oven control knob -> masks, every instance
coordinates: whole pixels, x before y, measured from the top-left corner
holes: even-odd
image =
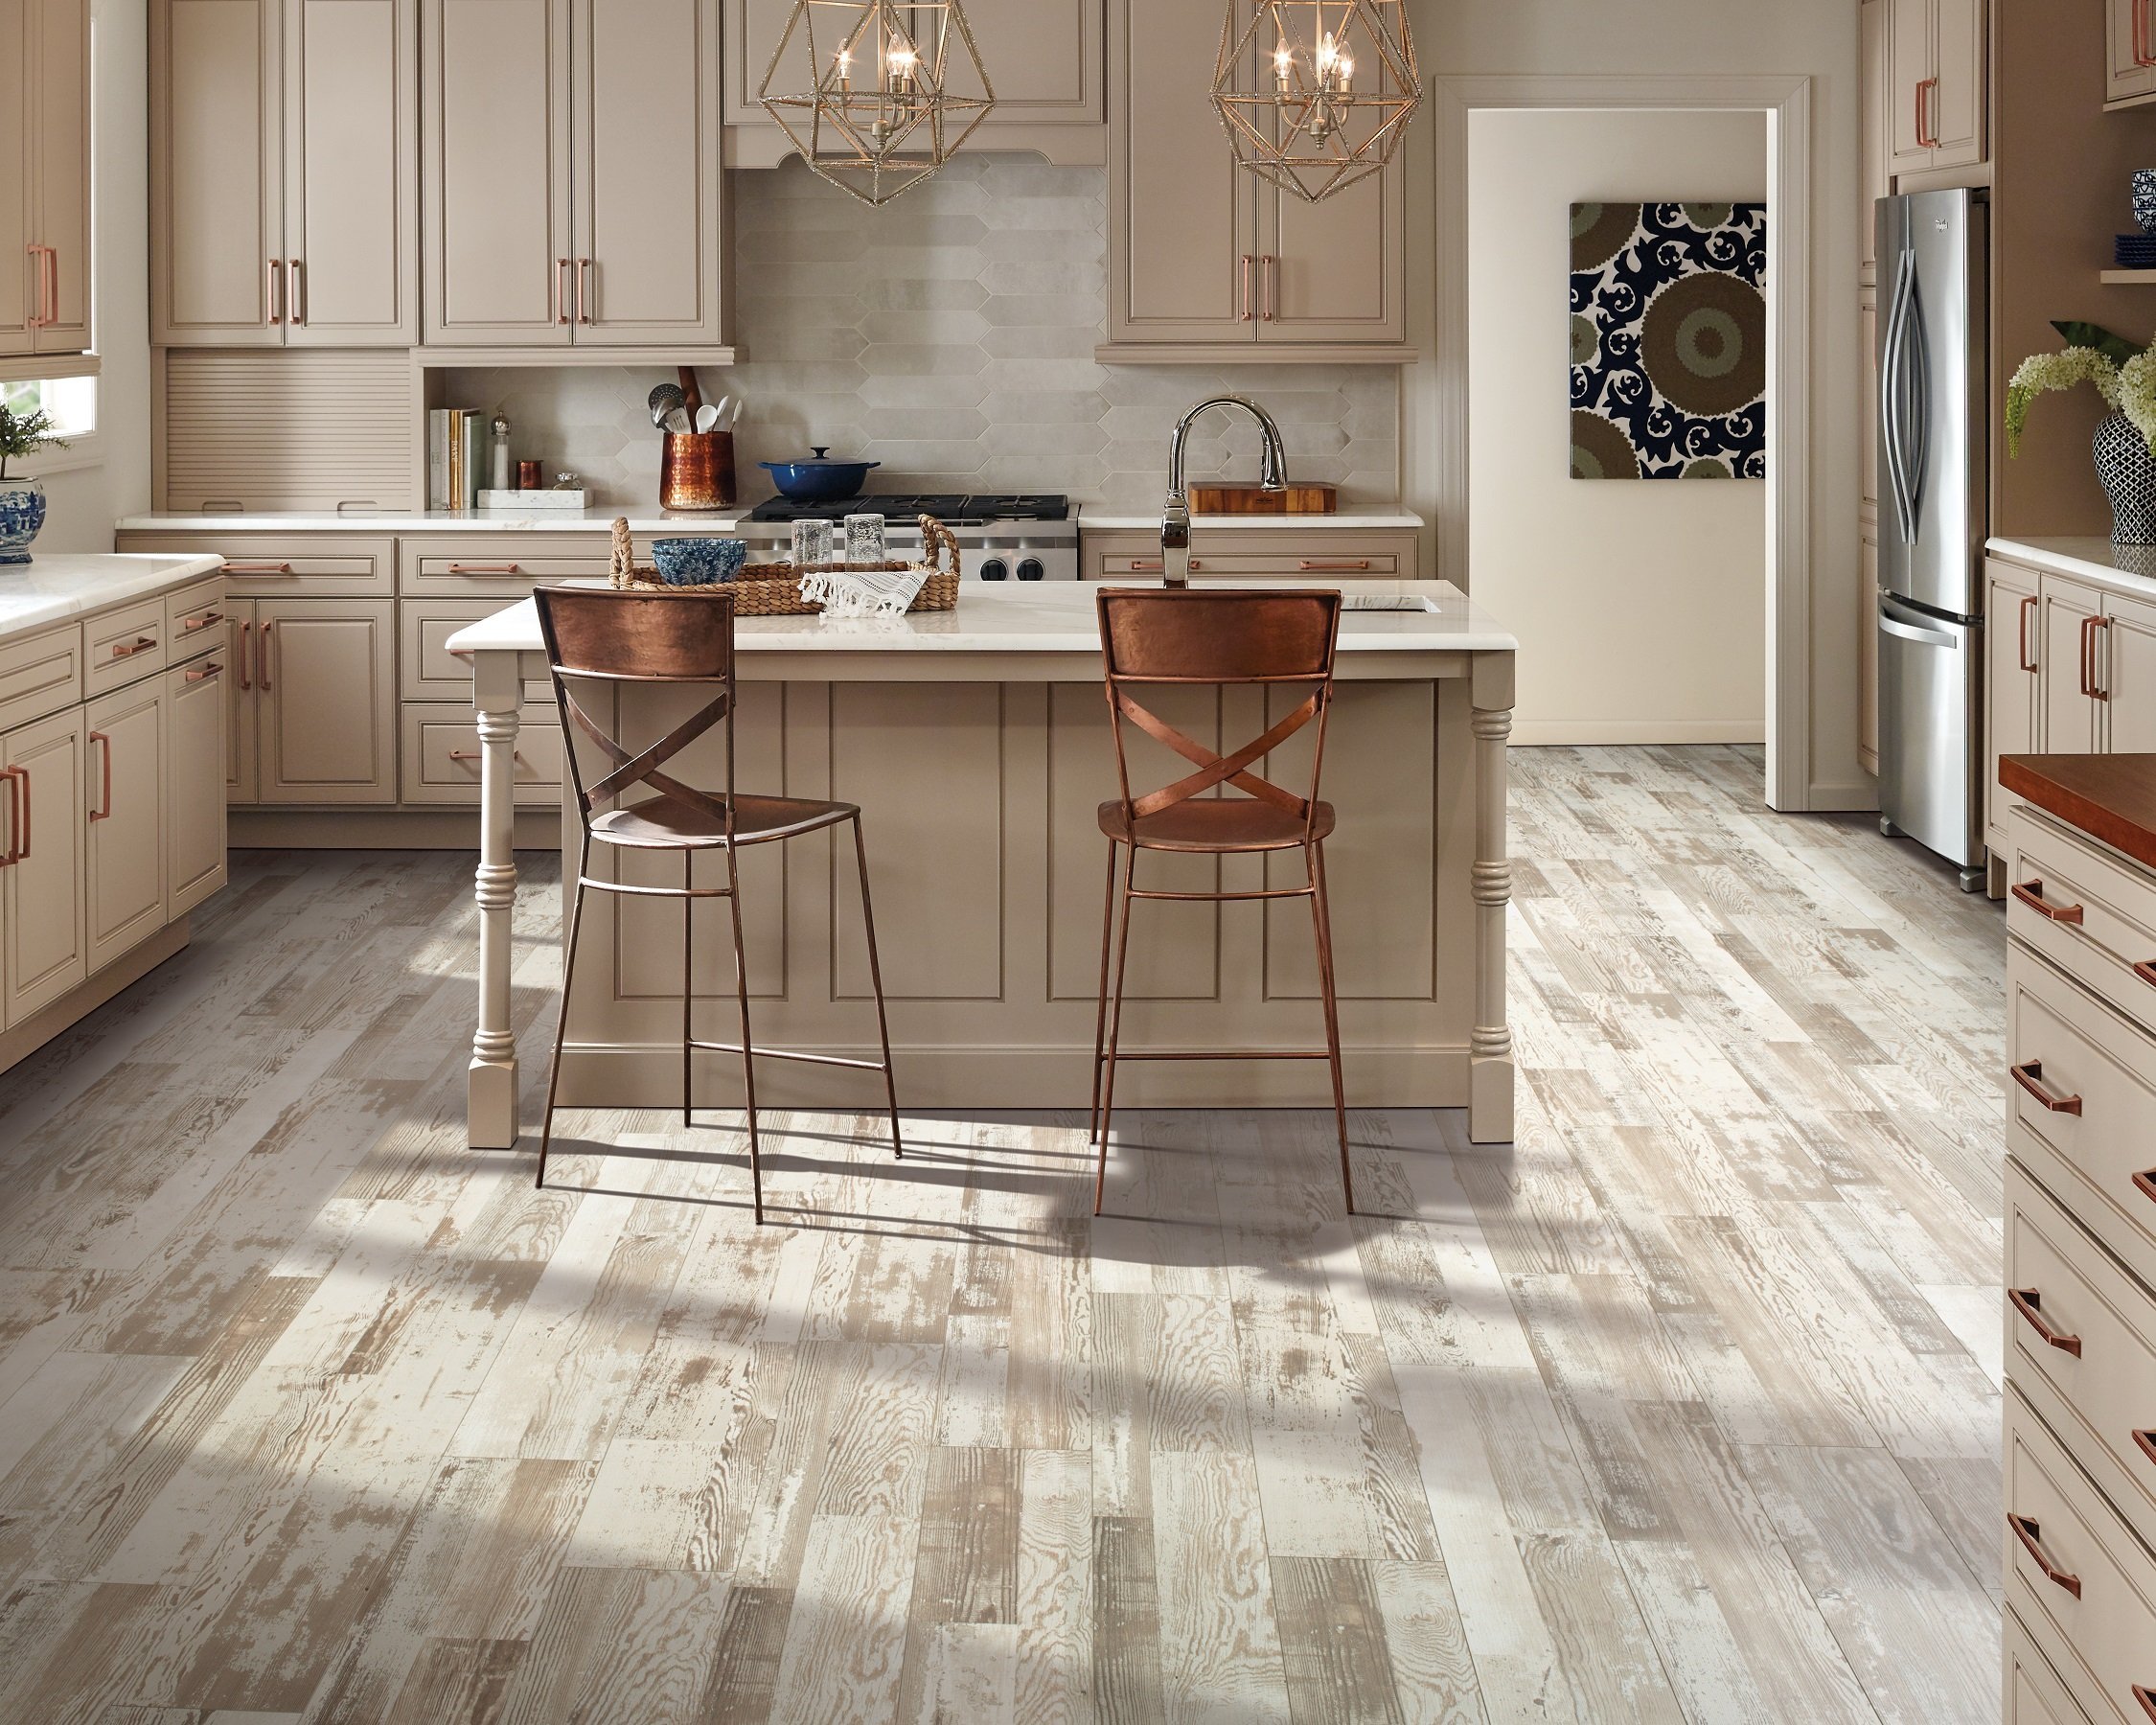
[[[1002,581],[1008,579],[1009,571],[1006,561],[1000,557],[992,557],[983,561],[978,567],[978,578],[985,581]]]
[[[1017,566],[1017,578],[1021,581],[1040,581],[1044,579],[1044,567],[1041,560],[1035,557],[1027,557],[1021,560]]]

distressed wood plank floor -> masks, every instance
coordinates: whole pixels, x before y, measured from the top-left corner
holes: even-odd
[[[246,853],[183,955],[0,1082],[0,1719],[39,1725],[325,1721],[1085,1721],[1954,1720],[1995,1719],[2001,917],[1866,822],[1764,813],[1756,750],[1613,749],[1516,754],[1518,1146],[1470,1147],[1456,1117],[1361,1111],[1352,1120],[1365,1217],[1341,1216],[1323,1114],[1136,1116],[1112,1162],[1109,1217],[1093,1222],[1083,1127],[1067,1117],[914,1120],[903,1166],[849,1114],[772,1116],[774,1229],[750,1226],[738,1133],[648,1115],[571,1114],[554,1189],[532,1189],[529,1155],[468,1152],[460,1132],[473,936],[467,856]],[[559,932],[547,891],[518,908],[517,1009],[532,1089],[542,1082]]]

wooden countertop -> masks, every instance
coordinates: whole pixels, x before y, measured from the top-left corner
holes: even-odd
[[[2081,831],[2151,868],[2156,868],[2156,753],[2127,753],[2097,755],[2020,755],[2001,757],[1999,778],[2002,786]]]

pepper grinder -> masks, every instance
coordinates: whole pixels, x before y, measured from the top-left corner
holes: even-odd
[[[493,448],[492,472],[493,489],[498,492],[505,492],[512,489],[512,467],[510,453],[511,426],[505,414],[497,410],[492,421]]]

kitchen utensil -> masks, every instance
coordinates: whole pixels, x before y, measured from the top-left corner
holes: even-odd
[[[722,431],[700,434],[670,434],[662,440],[659,501],[667,511],[699,511],[731,507],[737,496],[733,438]]]
[[[700,384],[693,367],[684,365],[677,369],[679,385],[684,402],[693,418],[702,403]]]
[[[661,580],[669,585],[685,586],[705,585],[731,581],[747,560],[747,541],[736,539],[700,537],[654,540],[651,546],[654,565]]]
[[[717,405],[707,403],[698,409],[695,418],[695,430],[700,433],[708,433],[717,428],[721,411]]]
[[[745,397],[734,396],[728,398],[731,403],[720,429],[731,431],[739,422],[745,402]]]
[[[869,471],[883,464],[876,462],[831,460],[825,446],[813,446],[812,460],[758,463],[768,472],[781,494],[795,502],[837,502],[859,494]]]
[[[1188,503],[1192,514],[1264,515],[1331,515],[1338,510],[1338,489],[1331,485],[1290,483],[1284,490],[1269,492],[1256,485],[1216,485],[1193,483],[1188,487]]]
[[[676,435],[688,435],[695,429],[689,411],[685,405],[674,407],[667,416],[662,428]]]
[[[666,428],[668,417],[685,403],[684,394],[677,384],[662,383],[654,387],[647,399],[654,426],[662,429]]]

